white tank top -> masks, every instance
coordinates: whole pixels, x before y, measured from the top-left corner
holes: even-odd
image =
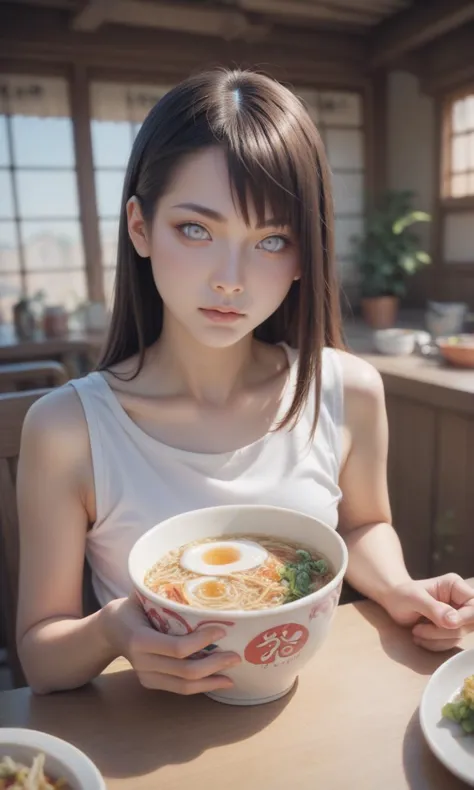
[[[95,372],[71,382],[81,400],[88,426],[92,456],[96,502],[96,520],[87,535],[86,553],[92,572],[92,582],[99,604],[103,606],[112,599],[128,595],[131,589],[127,566],[129,553],[135,541],[149,529],[163,520],[183,512],[215,505],[257,503],[294,509],[311,515],[336,529],[341,491],[338,484],[341,458],[343,415],[343,383],[339,357],[336,351],[324,348],[322,364],[322,385],[320,413],[314,441],[308,441],[314,413],[314,390],[295,428],[270,432],[252,444],[234,451],[217,453],[197,453],[174,448],[151,437],[135,424],[123,408],[102,374]],[[286,413],[293,397],[297,371],[297,352],[284,345],[290,364],[290,372],[277,420]]]

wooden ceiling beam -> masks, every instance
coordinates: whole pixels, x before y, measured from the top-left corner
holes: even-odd
[[[251,23],[242,12],[229,8],[220,9],[207,7],[197,8],[190,5],[175,5],[171,3],[153,4],[144,0],[90,0],[89,4],[75,15],[72,24],[74,30],[82,32],[94,32],[104,23],[137,27],[162,29],[201,35],[217,35],[227,39],[240,38],[258,40],[264,37],[270,29],[269,25]]]
[[[468,22],[474,19],[474,0],[430,0],[430,2],[418,2],[413,6],[385,20],[374,28],[371,37],[372,46],[371,67],[376,68],[386,66],[402,56],[427,44]]]
[[[239,5],[244,10],[268,15],[273,17],[284,16],[287,21],[291,23],[306,21],[325,21],[361,25],[369,25],[378,20],[378,14],[369,9],[359,8],[354,8],[322,2],[314,3],[301,2],[301,0],[240,0]]]
[[[96,32],[102,24],[106,21],[108,12],[109,3],[105,0],[89,0],[74,16],[71,23],[72,29],[82,32]]]

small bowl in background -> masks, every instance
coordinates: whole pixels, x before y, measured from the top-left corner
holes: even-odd
[[[398,328],[392,328],[388,329],[383,329],[375,331],[373,336],[374,346],[379,353],[386,355],[396,355],[405,356],[413,353],[417,342],[417,333],[413,330]]]
[[[455,335],[441,337],[436,340],[436,344],[442,357],[453,366],[467,368],[474,368],[474,334],[459,334]]]
[[[45,773],[55,780],[63,779],[72,790],[106,790],[105,782],[94,763],[81,751],[69,743],[47,733],[34,730],[19,728],[0,728],[0,759],[7,756],[15,761],[30,767],[37,755],[43,753],[45,757]]]

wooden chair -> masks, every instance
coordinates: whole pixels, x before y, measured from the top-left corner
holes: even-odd
[[[0,393],[6,393],[18,391],[39,389],[56,387],[66,383],[69,377],[66,368],[62,364],[52,361],[19,362],[4,364],[0,364]]]
[[[25,416],[30,407],[49,390],[44,389],[8,394],[0,394],[0,571],[1,615],[6,635],[7,659],[15,688],[26,685],[26,683],[16,649],[16,620],[18,589],[19,555],[18,522],[16,499],[16,476],[22,428]]]
[[[16,476],[22,428],[25,417],[30,407],[41,397],[51,390],[39,388],[38,390],[19,392],[8,394],[0,394],[0,583],[1,603],[0,614],[6,635],[7,657],[14,687],[20,687],[26,685],[25,679],[16,649],[16,618],[18,597],[19,551],[18,517],[16,499]],[[98,607],[90,582],[90,571],[86,566],[83,597],[85,612],[91,612]]]

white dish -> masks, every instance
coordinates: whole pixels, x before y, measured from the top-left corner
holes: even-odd
[[[375,347],[378,352],[385,355],[404,356],[412,354],[415,348],[416,342],[416,332],[411,330],[396,328],[390,328],[392,329],[375,330],[373,337]]]
[[[465,735],[458,724],[442,717],[441,710],[444,704],[452,700],[462,687],[464,679],[474,673],[474,648],[457,654],[442,664],[430,679],[425,689],[420,706],[420,722],[422,731],[432,752],[449,771],[469,785],[474,787],[474,734]]]
[[[0,758],[7,756],[28,766],[32,764],[34,757],[39,753],[45,753],[45,772],[55,779],[64,778],[69,784],[72,790],[106,790],[106,786],[103,778],[94,763],[81,751],[68,742],[46,733],[28,729],[16,728],[0,728]]]

